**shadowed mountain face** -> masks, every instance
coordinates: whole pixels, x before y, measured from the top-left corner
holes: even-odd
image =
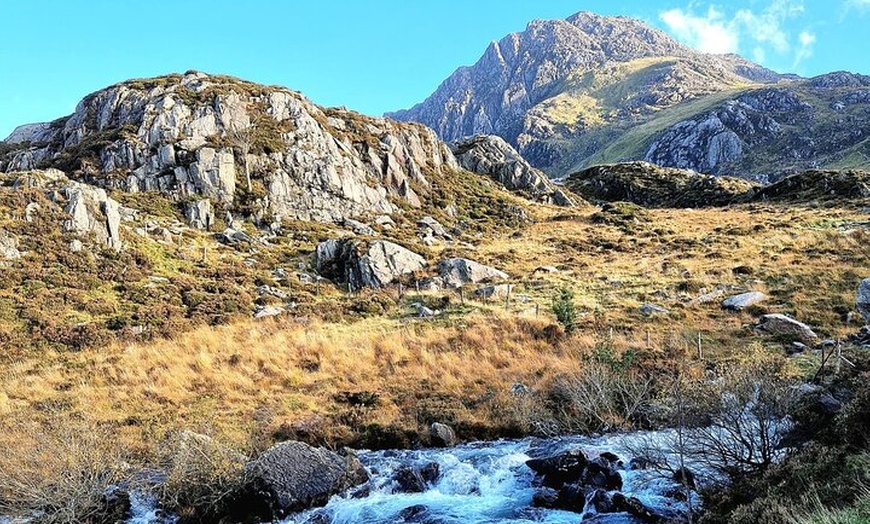
[[[642,22],[624,17],[603,17],[588,13],[579,13],[565,20],[533,21],[526,30],[493,42],[475,65],[458,69],[428,99],[412,108],[389,115],[396,119],[425,123],[448,142],[479,133],[497,134],[513,145],[529,162],[553,175],[564,175],[591,165],[628,160],[647,160],[666,166],[693,169],[715,174],[759,175],[818,167],[867,167],[870,157],[867,130],[870,91],[866,77],[841,72],[810,80],[780,75],[735,55],[710,55],[696,52]]]

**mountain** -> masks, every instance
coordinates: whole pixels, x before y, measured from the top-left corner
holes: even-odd
[[[581,12],[565,20],[534,21],[524,30],[492,43],[475,66],[459,68],[427,99],[413,108],[389,114],[394,119],[424,123],[449,142],[480,133],[497,134],[516,147],[529,162],[553,176],[562,176],[592,165],[631,160],[647,160],[669,167],[693,169],[713,174],[751,175],[823,167],[865,167],[870,164],[866,103],[870,94],[865,77],[842,72],[810,80],[776,73],[735,55],[702,54],[675,41],[665,33],[634,19]]]

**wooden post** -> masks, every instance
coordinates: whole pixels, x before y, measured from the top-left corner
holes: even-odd
[[[698,356],[699,360],[703,360],[702,345],[702,336],[701,332],[698,332],[697,342]]]
[[[611,343],[613,342],[614,338],[614,328],[612,327],[610,327],[609,332],[609,338]]]
[[[651,336],[650,331],[648,328],[646,331],[646,344],[647,348],[651,348]]]
[[[536,303],[535,306],[535,317],[537,318],[539,315],[539,304]]]

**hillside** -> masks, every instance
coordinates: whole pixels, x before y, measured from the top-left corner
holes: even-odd
[[[866,77],[841,72],[808,80],[777,74],[734,55],[704,55],[677,43],[666,34],[633,19],[579,13],[565,20],[535,21],[524,31],[492,43],[475,66],[458,68],[430,97],[413,108],[389,114],[395,119],[425,123],[448,142],[479,133],[497,134],[516,147],[532,164],[554,176],[563,176],[592,165],[644,159],[667,167],[690,169],[707,173],[747,176],[779,174],[813,168],[858,168],[870,165],[867,149],[866,101],[870,90]]]

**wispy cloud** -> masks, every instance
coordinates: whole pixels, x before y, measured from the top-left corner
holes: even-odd
[[[729,13],[714,5],[708,5],[706,11],[698,9],[700,3],[693,1],[684,9],[673,9],[660,13],[660,18],[671,32],[681,41],[703,52],[714,53],[729,53],[744,52],[760,63],[766,62],[771,56],[790,57],[795,67],[811,56],[816,39],[814,34],[806,30],[795,36],[788,28],[789,22],[805,13],[803,0],[773,0],[761,10],[742,9]],[[870,0],[844,0],[864,4],[870,7]]]

